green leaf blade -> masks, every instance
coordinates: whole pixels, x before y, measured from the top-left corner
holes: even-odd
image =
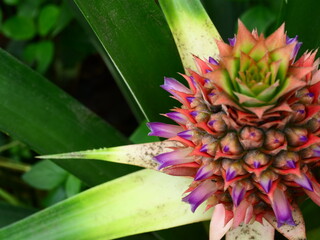
[[[116,130],[65,93],[35,72],[13,58],[2,50],[0,50],[0,60],[2,64],[0,66],[0,111],[2,115],[0,119],[0,130],[9,134],[29,145],[34,150],[41,154],[49,154],[89,149],[93,148],[128,144],[129,141]],[[95,185],[136,170],[137,168],[104,162],[87,161],[85,160],[78,164],[74,164],[74,161],[67,160],[58,164],[66,169],[90,185]]]
[[[150,170],[142,170],[91,189],[43,211],[17,223],[0,230],[0,239],[5,239],[16,240],[21,239],[26,240],[30,239],[34,240],[43,239],[49,240],[60,239],[112,239],[135,234],[178,226],[190,223],[202,221],[210,219],[211,215],[211,211],[204,212],[204,205],[199,208],[195,213],[192,213],[189,205],[181,201],[181,197],[183,192],[191,182],[190,179],[170,176]]]
[[[177,72],[182,71],[180,60],[169,30],[164,20],[162,13],[156,4],[152,1],[136,0],[138,1],[120,1],[98,0],[93,3],[85,0],[74,0],[102,44],[109,56],[111,61],[119,72],[144,115],[148,121],[155,121],[160,119],[159,113],[167,112],[173,105],[173,101],[168,96],[159,86],[163,83],[163,76],[177,76]]]

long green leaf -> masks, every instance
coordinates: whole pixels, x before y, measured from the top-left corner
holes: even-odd
[[[320,27],[319,29],[320,22],[319,13],[320,5],[320,1],[316,0],[306,0],[302,1],[298,0],[291,0],[283,2],[282,15],[280,19],[278,24],[281,24],[281,22],[285,22],[287,31],[289,36],[299,35],[299,41],[304,42],[301,48],[302,50],[301,52],[308,50],[315,49],[319,47],[320,43]]]
[[[112,239],[144,232],[158,230],[200,221],[208,220],[211,216],[211,211],[204,212],[204,205],[194,213],[191,212],[188,204],[181,202],[181,196],[183,192],[191,182],[191,179],[170,176],[150,170],[141,170],[141,171],[122,177],[91,189],[52,207],[45,210],[17,223],[0,230],[0,239],[21,240],[34,240],[75,239],[79,240],[84,239]]]
[[[182,71],[180,60],[169,30],[165,22],[160,10],[153,1],[137,0],[133,1],[111,0],[97,0],[93,1],[81,0],[74,0],[98,37],[112,61],[122,76],[141,109],[148,120],[154,121],[159,119],[159,113],[167,112],[173,105],[173,101],[168,98],[166,93],[159,87],[163,82],[163,76],[176,76],[177,72]]]
[[[47,80],[12,57],[2,50],[0,50],[0,111],[1,115],[0,122],[0,130],[5,132],[26,143],[33,149],[39,153],[44,154],[90,149],[91,148],[110,146],[127,144],[128,142],[122,135],[86,108]],[[137,168],[127,167],[105,162],[83,161],[78,164],[74,164],[74,162],[67,160],[58,164],[63,167],[90,185],[94,185],[125,174]]]
[[[196,71],[196,67],[192,53],[202,59],[207,59],[211,57],[217,58],[218,54],[218,49],[215,40],[220,40],[221,38],[217,30],[211,21],[203,6],[202,5],[200,0],[159,0],[160,4],[169,25],[179,51],[181,59],[186,70],[190,68]]]

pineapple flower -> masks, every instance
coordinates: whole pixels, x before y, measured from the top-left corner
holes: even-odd
[[[189,177],[195,179],[186,191],[186,195],[182,200],[190,205],[193,212],[204,202],[208,208],[215,207],[211,228],[211,239],[220,239],[230,227],[234,228],[243,223],[248,224],[256,222],[266,224],[264,219],[283,233],[287,229],[298,229],[304,232],[304,222],[297,204],[307,197],[311,198],[316,204],[320,206],[320,186],[315,172],[320,165],[320,107],[319,103],[320,81],[319,60],[315,60],[316,51],[306,52],[296,61],[296,57],[301,44],[296,37],[290,38],[285,34],[283,25],[271,35],[266,38],[255,31],[251,32],[239,21],[238,31],[235,37],[229,40],[229,44],[220,40],[216,41],[219,51],[219,58],[210,58],[206,61],[194,57],[199,72],[189,70],[190,75],[181,74],[188,83],[188,87],[172,78],[165,78],[162,87],[183,105],[179,108],[174,108],[171,113],[163,114],[178,124],[174,125],[156,122],[147,123],[152,135],[181,143],[168,152],[154,156],[159,165],[158,169],[170,175]],[[297,239],[294,235],[288,238]]]
[[[290,38],[285,34],[283,25],[271,35],[266,38],[254,30],[251,34],[239,20],[238,31],[234,38],[230,39],[228,44],[220,40],[216,40],[219,52],[218,56],[204,60],[194,56],[198,72],[189,69],[189,75],[180,74],[187,80],[188,87],[173,78],[165,78],[162,87],[183,105],[163,115],[177,123],[171,124],[152,122],[147,124],[151,131],[149,135],[169,139],[161,142],[131,145],[47,156],[41,157],[53,159],[58,158],[95,159],[141,166],[146,168],[158,170],[169,175],[192,178],[192,182],[185,190],[185,195],[181,200],[191,205],[191,211],[195,212],[200,205],[206,205],[206,210],[214,208],[210,227],[210,240],[220,240],[227,232],[227,239],[236,239],[240,236],[244,239],[254,236],[260,239],[272,239],[276,229],[289,239],[306,239],[304,220],[297,204],[308,197],[320,206],[320,191],[319,176],[315,175],[320,165],[320,106],[319,102],[320,82],[319,60],[315,59],[316,51],[306,52],[296,61],[296,57],[301,44],[296,37]]]

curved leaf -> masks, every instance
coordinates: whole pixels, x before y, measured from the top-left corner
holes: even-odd
[[[192,53],[202,59],[207,59],[211,57],[217,58],[218,54],[218,49],[215,40],[222,40],[219,34],[199,0],[191,0],[187,1],[183,0],[161,0],[159,1],[167,20],[179,51],[180,56],[186,71],[190,68],[196,71],[194,60]]]
[[[162,84],[164,75],[174,76],[177,72],[182,70],[178,54],[168,28],[165,22],[160,10],[153,1],[135,0],[137,1],[105,0],[97,0],[93,2],[85,0],[74,0],[96,34],[116,67],[120,73],[148,121],[154,121],[159,119],[159,113],[166,112],[173,104],[162,89],[158,86]]]
[[[194,213],[190,212],[189,205],[181,201],[181,195],[186,188],[191,183],[191,179],[170,176],[150,170],[141,170],[141,171],[125,176],[93,188],[54,206],[47,209],[19,222],[0,230],[0,239],[21,240],[28,240],[81,239],[113,239],[134,234],[168,228],[210,219],[212,211],[208,211],[204,213],[205,205],[204,205]]]
[[[29,145],[34,150],[41,154],[51,154],[55,153],[126,144],[129,142],[122,135],[78,102],[38,74],[27,67],[0,49],[0,111],[1,115],[0,122],[0,130],[9,134]],[[137,169],[129,166],[122,166],[115,164],[105,162],[83,161],[78,164],[74,164],[74,161],[67,160],[58,164],[60,165],[88,184],[94,185],[116,177],[120,176]],[[112,171],[108,170],[112,167]]]

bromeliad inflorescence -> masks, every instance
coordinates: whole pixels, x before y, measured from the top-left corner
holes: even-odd
[[[276,220],[278,226],[304,224],[296,221],[294,213],[301,215],[296,203],[308,196],[320,206],[320,186],[315,172],[320,164],[320,106],[319,102],[320,82],[319,60],[315,60],[316,51],[306,52],[296,61],[296,57],[301,44],[297,38],[290,38],[284,33],[284,25],[267,38],[254,31],[250,33],[240,21],[237,35],[229,40],[229,44],[216,40],[219,51],[219,59],[211,58],[205,61],[195,57],[199,72],[190,71],[190,75],[181,75],[187,80],[189,88],[172,78],[165,78],[163,88],[183,105],[164,115],[179,124],[176,125],[154,122],[147,124],[151,130],[150,135],[157,136],[182,143],[170,152],[158,155],[154,158],[159,164],[159,169],[170,175],[185,176],[195,178],[183,200],[191,205],[191,210],[195,211],[199,205],[206,201],[207,208],[223,205],[225,212],[224,226],[232,219],[234,228],[242,223],[262,222],[263,217],[271,223]]]

